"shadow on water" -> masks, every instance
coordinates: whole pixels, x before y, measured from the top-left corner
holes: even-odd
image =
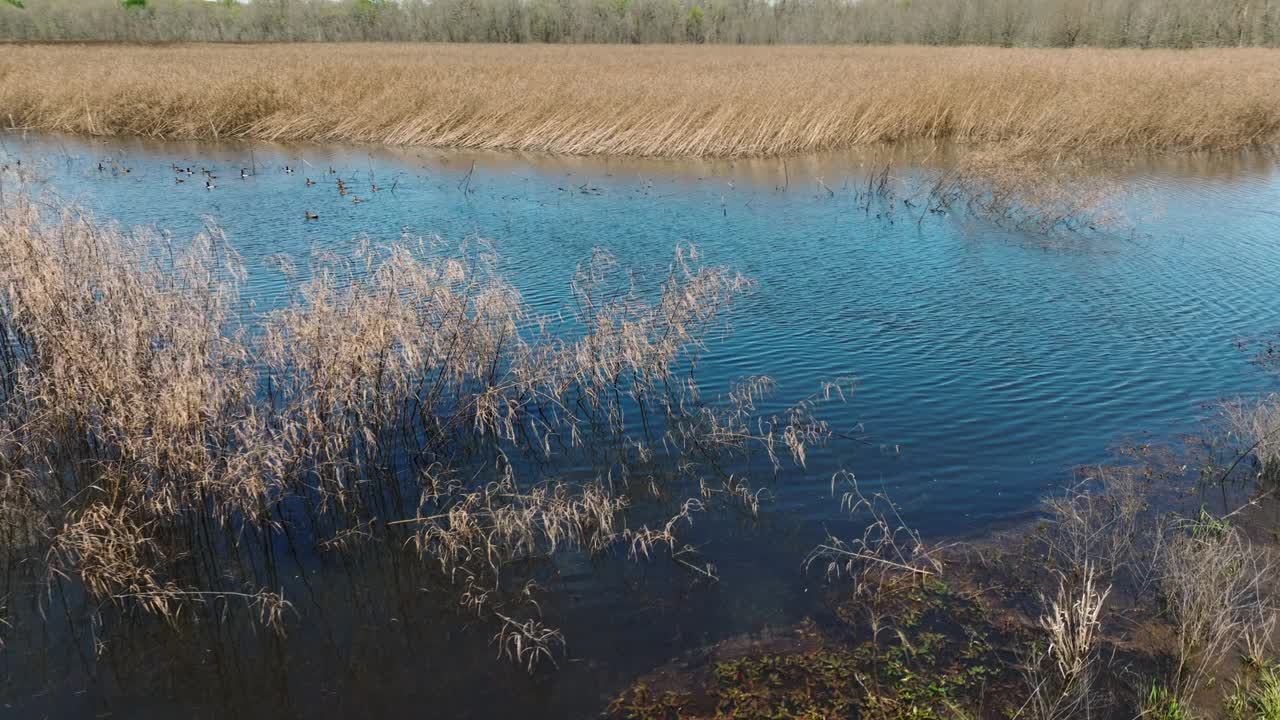
[[[325,252],[349,257],[363,235],[376,246],[421,233],[436,233],[447,247],[480,237],[493,244],[501,271],[537,312],[564,314],[575,267],[603,246],[642,281],[664,273],[674,244],[691,241],[711,259],[759,282],[731,313],[732,332],[710,338],[696,369],[709,398],[748,374],[770,375],[780,391],[758,409],[771,414],[816,391],[819,379],[857,375],[852,402],[825,410],[835,434],[828,446],[811,450],[805,466],[770,472],[742,465],[768,493],[757,518],[736,508],[698,517],[685,540],[716,565],[717,583],[673,562],[631,561],[624,553],[563,552],[520,569],[548,589],[540,597],[543,618],[567,638],[558,669],[529,673],[495,657],[494,628],[460,607],[437,572],[408,547],[407,534],[329,554],[310,553],[282,534],[264,548],[222,547],[236,571],[279,589],[293,606],[283,638],[265,630],[233,602],[217,601],[172,626],[126,609],[100,608],[68,579],[42,593],[43,570],[26,563],[11,567],[0,595],[13,627],[5,631],[3,702],[14,716],[379,717],[412,712],[442,717],[587,717],[637,677],[676,656],[729,638],[793,623],[813,611],[823,579],[799,566],[824,533],[850,530],[830,490],[832,471],[843,467],[894,498],[907,521],[931,537],[977,535],[1029,517],[1046,489],[1067,483],[1074,465],[1104,460],[1116,439],[1141,431],[1163,438],[1188,430],[1217,398],[1267,388],[1232,340],[1280,325],[1280,297],[1270,290],[1280,262],[1275,236],[1280,189],[1273,158],[1263,153],[1140,158],[1108,171],[1126,190],[1140,233],[1091,235],[1054,250],[1011,229],[896,204],[892,213],[860,197],[868,177],[888,164],[903,188],[954,162],[955,149],[902,148],[835,157],[703,162],[527,156],[370,148],[98,141],[3,135],[5,162],[23,161],[42,189],[123,224],[161,228],[185,239],[213,220],[223,229],[249,269],[243,313],[281,306],[291,281],[273,268],[283,254],[308,273],[307,257]],[[576,481],[596,476],[600,458],[589,453],[553,473]],[[676,490],[652,509],[653,517],[669,515]]]

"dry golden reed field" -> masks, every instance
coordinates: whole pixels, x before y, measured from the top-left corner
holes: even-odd
[[[777,155],[832,150],[869,143],[923,139],[981,143],[1010,141],[1046,150],[1093,150],[1117,147],[1170,150],[1213,149],[1275,144],[1280,138],[1280,49],[1145,50],[886,47],[531,46],[388,44],[308,44],[304,45],[8,46],[0,56],[0,124],[36,130],[181,139],[240,138],[651,156],[728,156]]]

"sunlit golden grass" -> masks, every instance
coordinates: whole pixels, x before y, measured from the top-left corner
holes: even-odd
[[[891,47],[512,46],[373,44],[236,46],[11,46],[0,57],[0,124],[46,131],[191,139],[235,137],[282,141],[334,141],[595,154],[670,156],[774,155],[839,149],[861,144],[923,139],[981,143],[1017,142],[1051,150],[1234,148],[1280,141],[1280,50],[1242,49],[1171,51]]]

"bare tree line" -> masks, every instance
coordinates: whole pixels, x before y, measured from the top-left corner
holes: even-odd
[[[249,2],[190,0],[0,0],[0,39],[14,41],[251,42],[274,41],[428,41],[451,42],[808,44],[861,43],[905,43],[943,45],[1157,47],[1280,46],[1280,0],[253,0]]]

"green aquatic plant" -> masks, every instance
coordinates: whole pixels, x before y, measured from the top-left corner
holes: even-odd
[[[742,718],[821,718],[860,717],[878,719],[952,720],[984,716],[981,709],[994,707],[988,691],[1007,688],[1016,676],[1003,654],[1012,637],[997,628],[971,596],[956,594],[939,582],[918,583],[908,572],[902,582],[895,582],[876,595],[861,593],[838,599],[837,615],[843,623],[829,627],[806,619],[789,638],[773,638],[768,646],[743,655],[739,649],[729,657],[711,657],[707,668],[681,674],[674,686],[669,676],[640,680],[611,703],[608,717],[635,720],[678,717],[690,720]],[[870,620],[864,608],[868,600],[879,604],[878,620]],[[868,622],[881,622],[884,631],[876,633]]]
[[[1176,697],[1169,689],[1162,685],[1153,682],[1143,701],[1141,711],[1141,717],[1157,720],[1191,720],[1193,716],[1190,712]]]
[[[1201,507],[1197,516],[1183,521],[1184,526],[1193,538],[1215,540],[1221,539],[1231,532],[1232,526],[1226,518],[1219,518],[1208,512],[1206,508]]]
[[[1234,691],[1225,700],[1225,709],[1229,720],[1280,720],[1280,668],[1273,664],[1267,664],[1256,668],[1246,668],[1246,680],[1237,682]]]

